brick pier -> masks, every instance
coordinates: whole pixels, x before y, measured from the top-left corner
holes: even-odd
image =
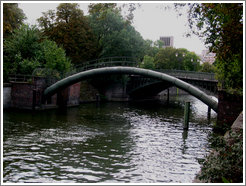
[[[10,107],[14,108],[31,109],[32,109],[33,103],[33,90],[37,91],[36,92],[35,109],[40,109],[55,108],[59,106],[74,106],[79,105],[80,86],[81,84],[80,82],[70,86],[54,95],[46,100],[42,100],[43,98],[43,92],[47,87],[46,82],[46,78],[38,77],[34,77],[32,83],[22,82],[11,82],[12,86],[11,87],[11,100]]]

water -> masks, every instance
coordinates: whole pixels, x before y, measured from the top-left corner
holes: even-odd
[[[121,183],[191,183],[196,174],[200,169],[200,163],[209,150],[207,136],[211,130],[212,122],[208,123],[207,116],[207,106],[195,98],[187,96],[171,97],[169,106],[155,102],[123,103],[100,103],[98,108],[95,103],[82,104],[78,107],[69,108],[65,111],[51,110],[39,112],[34,116],[31,113],[20,111],[11,112],[3,111],[3,182],[32,183]],[[183,130],[184,101],[190,100],[192,109],[188,131]],[[216,113],[212,112],[211,116],[213,121],[216,117]]]

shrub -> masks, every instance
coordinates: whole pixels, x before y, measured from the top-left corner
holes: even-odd
[[[225,182],[229,180],[234,183],[243,182],[243,132],[241,131],[237,133],[230,131],[229,133],[229,137],[225,140],[224,136],[213,136],[210,140],[212,146],[214,150],[211,154],[206,157],[208,159],[202,164],[201,174],[199,174],[195,177],[206,182]]]

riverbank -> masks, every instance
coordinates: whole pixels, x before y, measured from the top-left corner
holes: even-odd
[[[225,141],[230,145],[230,146],[234,144],[236,142],[231,138],[230,137],[233,132],[234,135],[237,134],[243,133],[243,110],[234,122],[232,126],[231,125],[231,130],[226,132],[226,134],[224,136]],[[193,181],[192,183],[203,183],[207,182],[210,183],[212,182],[211,178],[210,180],[200,180],[196,177]],[[218,152],[214,151],[213,150],[209,156],[216,156],[216,158],[219,154]],[[201,175],[202,168],[197,175]],[[243,140],[243,138],[239,139],[242,140]],[[240,161],[242,160],[238,160],[236,161]]]

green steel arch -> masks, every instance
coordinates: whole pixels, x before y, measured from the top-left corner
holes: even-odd
[[[109,74],[126,74],[141,75],[169,82],[173,84],[175,86],[189,93],[200,100],[204,103],[210,107],[216,112],[218,111],[218,105],[217,101],[214,100],[205,93],[192,85],[185,82],[179,79],[166,74],[150,70],[140,68],[132,67],[104,67],[106,68],[102,68],[94,69],[78,73],[65,78],[57,82],[44,90],[44,97],[49,97],[53,95],[59,91],[71,85],[81,81],[87,79],[91,78],[95,76]]]

